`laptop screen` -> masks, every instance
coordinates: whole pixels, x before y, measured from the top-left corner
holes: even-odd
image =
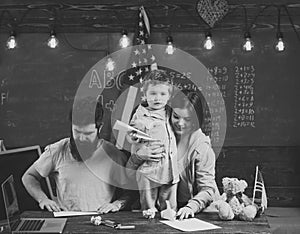
[[[40,148],[37,144],[36,146],[34,146],[19,148],[0,152],[0,183],[2,183],[9,175],[13,175],[14,179],[15,191],[16,189],[19,202],[19,207],[21,212],[28,210],[39,210],[38,204],[28,193],[23,185],[21,179],[26,170],[39,158],[40,154]],[[3,200],[2,196],[2,192],[0,192],[0,220],[6,219],[5,209]],[[44,189],[44,191],[48,191],[46,184],[44,180],[42,180],[42,186]]]
[[[20,219],[20,212],[18,203],[17,196],[15,188],[13,176],[11,174],[2,184],[2,191],[5,208],[6,213],[8,222],[10,229],[11,229],[13,223]]]

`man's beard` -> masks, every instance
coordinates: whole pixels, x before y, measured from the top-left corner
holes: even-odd
[[[75,159],[78,161],[83,161],[86,159],[90,158],[95,151],[96,149],[97,144],[97,140],[96,140],[93,142],[82,142],[78,140],[75,140],[71,131],[70,143],[70,147],[71,153],[74,159]]]

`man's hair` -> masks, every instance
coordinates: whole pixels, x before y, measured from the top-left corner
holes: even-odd
[[[98,100],[93,97],[87,97],[83,98],[74,100],[73,108],[71,110],[69,114],[69,118],[72,123],[73,124],[79,126],[83,126],[91,124],[95,124],[95,128],[97,129],[97,137],[100,138],[100,128],[102,125],[102,121],[104,113],[104,111],[102,105],[99,100]],[[72,130],[71,129],[70,143],[70,147],[71,153],[74,158],[79,161],[83,160],[79,152],[76,144],[75,141]]]
[[[98,130],[102,123],[104,112],[102,105],[96,98],[92,97],[83,97],[85,98],[76,99],[74,102],[73,107],[70,113],[70,121],[75,125],[82,126],[91,124],[95,123],[96,129],[97,127]]]
[[[168,75],[166,71],[160,69],[156,69],[151,71],[146,74],[143,80],[142,86],[143,88],[143,92],[146,93],[149,85],[157,85],[161,84],[168,85],[169,87],[169,91],[170,95],[172,95],[173,89],[173,84],[172,80]]]

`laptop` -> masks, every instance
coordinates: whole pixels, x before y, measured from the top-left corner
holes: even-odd
[[[29,195],[22,182],[21,179],[26,170],[40,157],[41,151],[39,144],[38,145],[30,146],[19,148],[10,149],[5,151],[0,152],[0,214],[0,220],[6,219],[5,207],[4,202],[3,196],[1,190],[1,183],[5,180],[12,174],[14,178],[14,186],[17,193],[18,198],[22,198],[22,202],[20,202],[19,207],[20,211],[31,210],[40,210],[38,203]],[[49,177],[41,180],[41,185],[44,192],[50,197],[52,197],[50,187],[48,184]]]
[[[17,195],[14,182],[13,175],[10,175],[2,184],[2,189],[4,201],[5,208],[7,217],[9,230],[13,233],[62,233],[67,220],[66,218],[21,218],[20,216],[19,203],[18,205]]]

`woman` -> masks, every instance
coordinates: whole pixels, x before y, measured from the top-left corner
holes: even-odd
[[[177,213],[178,219],[188,218],[189,216],[193,217],[195,213],[201,212],[205,208],[214,200],[216,199],[219,193],[215,180],[215,155],[211,147],[210,138],[203,133],[200,127],[203,121],[203,110],[200,96],[195,92],[184,91],[178,93],[173,99],[171,105],[173,111],[171,117],[171,121],[177,140],[177,152],[180,175],[180,181],[178,184],[178,192],[177,197],[178,203],[178,207],[181,207]]]
[[[171,106],[173,110],[171,117],[171,121],[177,140],[177,150],[178,164],[180,175],[180,182],[178,183],[177,198],[179,210],[178,209],[177,216],[181,219],[192,217],[196,213],[200,212],[219,196],[219,192],[215,180],[215,155],[211,147],[210,138],[204,134],[199,126],[201,126],[203,119],[203,111],[200,97],[196,92],[182,91],[177,94],[172,100]],[[149,148],[143,147],[138,152],[132,163],[139,163],[145,160],[157,160],[159,154],[164,148],[160,145],[155,145]]]

